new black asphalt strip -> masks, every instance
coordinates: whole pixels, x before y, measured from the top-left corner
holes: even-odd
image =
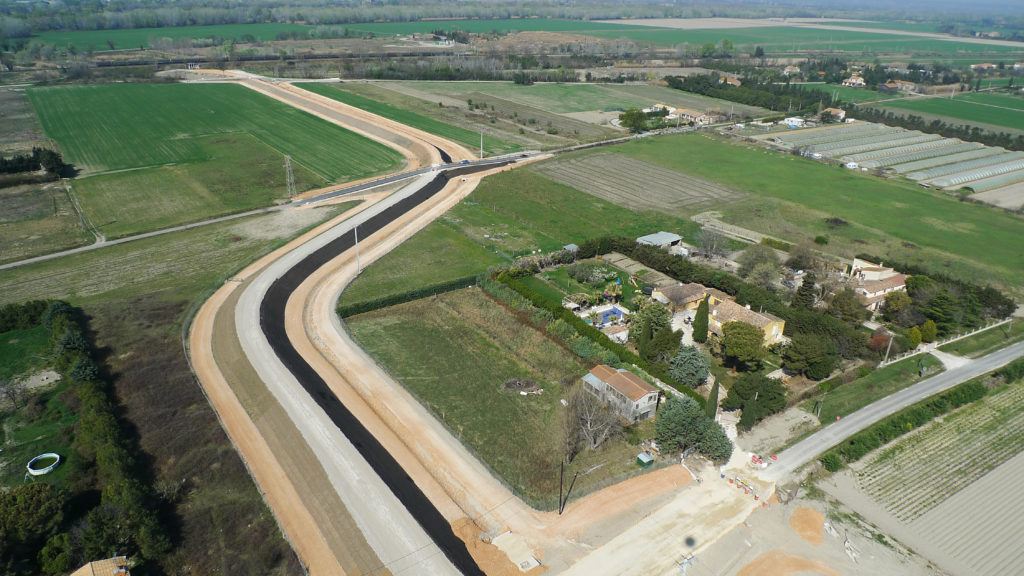
[[[454,533],[450,525],[397,462],[331,391],[325,382],[299,354],[287,337],[285,326],[285,310],[288,299],[303,281],[321,267],[354,245],[354,234],[346,234],[308,256],[275,281],[271,286],[260,306],[260,326],[269,343],[281,361],[376,472],[392,492],[460,572],[466,575],[484,575],[469,553],[464,543]],[[441,173],[422,189],[372,218],[356,228],[360,237],[366,238],[442,190],[451,178],[495,167],[502,164],[494,164],[486,166],[473,166]]]

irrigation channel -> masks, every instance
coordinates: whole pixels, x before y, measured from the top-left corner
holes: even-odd
[[[315,271],[355,244],[355,234],[345,234],[307,256],[273,282],[260,304],[260,328],[279,359],[385,483],[391,491],[458,570],[465,575],[484,575],[461,540],[455,534],[450,525],[398,463],[331,391],[327,384],[296,350],[286,334],[285,311],[289,296]],[[417,192],[387,208],[355,228],[356,235],[366,238],[442,190],[451,178],[506,165],[510,160],[482,165],[471,165],[442,172]]]

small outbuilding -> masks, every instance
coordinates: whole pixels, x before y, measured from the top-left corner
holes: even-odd
[[[655,246],[665,250],[668,250],[678,245],[682,242],[682,237],[673,233],[662,231],[640,237],[636,239],[637,243],[651,246]]]

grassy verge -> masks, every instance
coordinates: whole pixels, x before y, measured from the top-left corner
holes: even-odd
[[[1015,318],[1009,325],[997,326],[963,339],[939,347],[939,350],[949,353],[972,357],[980,356],[1007,346],[1024,338],[1024,321]]]
[[[534,506],[551,509],[557,502],[563,411],[559,399],[564,397],[565,384],[574,382],[588,369],[572,353],[517,318],[478,289],[466,289],[349,318],[345,321],[358,341],[373,354],[457,436],[522,497]],[[573,493],[580,493],[636,468],[632,461],[636,449],[619,437],[608,442],[596,451],[583,453],[572,463],[571,471],[588,469],[598,463],[606,465],[579,479]],[[544,393],[524,396],[502,387],[509,378],[527,378],[536,381]]]
[[[821,401],[822,405],[819,418],[822,423],[832,422],[838,417],[846,416],[871,403],[909,386],[920,380],[919,373],[920,365],[924,366],[930,376],[942,371],[940,362],[932,356],[925,354],[888,365],[854,381],[827,392],[816,398],[804,402],[801,407],[809,412],[813,412],[816,403]]]
[[[49,335],[45,329],[40,326],[23,330],[16,330],[0,334],[0,380],[4,381],[42,367],[47,363],[45,357],[49,348]]]

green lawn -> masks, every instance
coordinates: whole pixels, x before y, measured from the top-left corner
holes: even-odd
[[[907,100],[899,100],[885,103],[886,107],[935,115],[962,121],[988,124],[1018,130],[1024,130],[1024,109],[1020,99],[993,94],[976,94],[971,99],[957,98],[934,98]]]
[[[997,326],[958,341],[941,346],[940,350],[962,356],[974,357],[981,356],[993,351],[1007,346],[1024,338],[1024,322],[1019,319],[1015,319],[1008,325]]]
[[[286,198],[286,180],[280,155],[248,134],[238,133],[197,138],[196,143],[212,161],[167,165],[138,170],[97,175],[76,180],[73,187],[82,209],[93,225],[109,239],[162,228],[269,205],[275,201]],[[301,165],[292,165],[297,189],[306,190],[324,182]]]
[[[616,147],[616,152],[722,183],[763,198],[766,202],[746,202],[746,208],[754,212],[778,210],[806,218],[805,237],[787,237],[791,241],[801,241],[824,233],[834,240],[844,239],[853,253],[870,248],[859,235],[862,230],[869,240],[880,236],[888,242],[876,244],[883,257],[892,254],[904,261],[915,261],[931,267],[941,266],[950,272],[965,277],[983,278],[1010,288],[1024,286],[1024,255],[1019,240],[1024,234],[1024,221],[1020,217],[984,206],[964,203],[913,185],[883,180],[757,147],[736,144],[719,138],[697,134],[650,138]],[[789,224],[777,212],[760,214],[773,233]],[[844,228],[829,230],[823,220],[831,215],[852,223]],[[750,226],[750,221],[735,221],[739,225]],[[830,250],[836,250],[836,242],[830,242]]]
[[[49,351],[49,333],[45,328],[39,326],[31,329],[11,331],[0,334],[0,381],[7,381],[16,376],[25,375],[29,372],[43,367],[48,363],[45,357]]]
[[[489,466],[529,503],[543,509],[553,509],[557,502],[563,411],[559,400],[565,397],[562,381],[574,382],[588,370],[575,355],[530,326],[523,324],[479,289],[459,290],[345,319],[355,338]],[[633,462],[636,448],[616,437],[596,451],[580,454],[567,469],[567,474],[604,463],[590,474],[580,477],[573,492],[577,496],[623,474],[639,471]],[[502,386],[510,378],[531,378],[545,391],[541,394],[523,396]]]
[[[921,365],[927,368],[930,376],[942,371],[942,363],[929,354],[923,354],[888,365],[852,382],[840,386],[802,404],[801,407],[809,412],[813,412],[816,402],[821,400],[822,404],[819,420],[824,424],[835,421],[837,417],[846,416],[865,406],[905,388],[919,381],[918,373]]]
[[[270,41],[275,39],[278,34],[295,31],[306,33],[314,28],[310,26],[284,23],[259,23],[257,24],[243,24],[149,28],[44,32],[33,37],[41,41],[55,44],[61,48],[71,44],[79,51],[108,51],[112,49],[109,43],[113,43],[113,49],[136,49],[142,47],[149,47],[152,39],[208,39],[212,38],[241,40],[243,36],[248,35],[260,41]]]
[[[93,172],[131,169],[175,163],[218,161],[202,143],[202,138],[215,135],[248,134],[274,153],[291,155],[293,161],[330,182],[341,182],[359,179],[395,169],[401,165],[401,155],[384,146],[241,86],[228,85],[146,84],[107,84],[99,85],[34,88],[28,92],[47,135],[57,141],[65,159],[78,169]]]
[[[396,121],[451,140],[461,144],[471,151],[479,149],[480,137],[478,133],[400,108],[381,103],[345,90],[345,84],[300,83],[299,86],[304,89]],[[518,151],[522,147],[494,138],[489,138],[484,141],[485,152],[489,155]]]

